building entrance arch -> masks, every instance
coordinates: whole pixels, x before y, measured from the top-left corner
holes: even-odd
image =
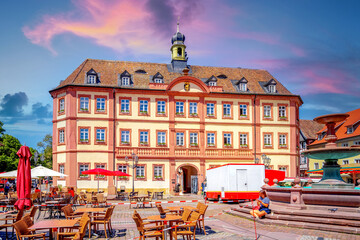
[[[178,180],[178,184],[180,184],[180,191],[183,193],[190,193],[197,194],[199,190],[199,181],[198,177],[199,173],[199,169],[195,166],[191,164],[183,164],[177,168],[177,172],[179,177]]]

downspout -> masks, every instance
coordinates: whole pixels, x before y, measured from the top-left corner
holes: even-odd
[[[255,163],[256,155],[256,148],[257,150],[256,145],[257,141],[256,140],[256,106],[255,108],[256,100],[256,95],[257,97],[256,93],[254,98],[253,105],[253,113],[254,121],[253,119],[254,125],[254,131],[253,129],[254,135],[254,161]]]
[[[115,165],[116,161],[115,160],[116,154],[115,156],[116,142],[116,103],[115,88],[113,88],[113,170],[114,172],[116,168]],[[113,181],[115,185],[115,195],[117,191],[117,189],[116,176],[114,176],[113,179]]]

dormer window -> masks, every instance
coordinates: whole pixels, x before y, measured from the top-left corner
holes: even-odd
[[[98,83],[98,75],[95,71],[95,70],[92,69],[88,71],[86,75],[86,83],[89,84],[94,84]]]
[[[132,82],[131,79],[131,75],[125,70],[119,77],[119,85],[124,86],[131,86]]]
[[[153,76],[152,81],[155,83],[161,84],[164,83],[164,80],[162,75],[158,72]]]
[[[347,134],[352,134],[354,131],[354,127],[353,126],[349,126],[348,128],[347,126]]]
[[[236,86],[237,90],[241,92],[247,92],[248,90],[247,83],[249,82],[243,77],[241,80],[233,82]]]
[[[323,132],[318,135],[318,140],[321,140],[325,137],[326,133],[327,132]]]
[[[277,92],[276,87],[277,82],[273,79],[272,79],[266,83],[264,87],[266,87],[266,91],[269,93],[275,93]]]
[[[208,79],[206,81],[207,85],[210,86],[217,86],[217,78],[213,75]]]
[[[128,77],[122,77],[121,81],[122,79],[122,86],[129,86],[130,84],[130,78]]]

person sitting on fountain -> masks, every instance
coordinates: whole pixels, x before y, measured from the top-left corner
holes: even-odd
[[[270,199],[268,198],[265,190],[261,190],[259,193],[259,197],[257,200],[258,209],[256,208],[255,208],[252,210],[250,212],[251,215],[257,218],[264,218],[266,214],[272,213],[271,212],[271,210],[269,208],[270,203]]]

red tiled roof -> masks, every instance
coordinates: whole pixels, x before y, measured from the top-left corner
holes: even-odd
[[[306,120],[300,119],[300,129],[302,133],[306,138],[307,139],[316,139],[317,135],[316,134],[318,131],[324,127],[324,124],[321,124],[316,122],[312,120]]]
[[[335,133],[338,139],[339,140],[353,137],[358,136],[360,136],[360,124],[358,124],[360,121],[360,108],[352,111],[348,112],[349,116],[344,122],[337,123],[335,127],[336,132]],[[311,145],[321,144],[326,142],[324,137],[323,139],[319,140],[315,140]],[[347,127],[349,126],[354,126],[354,130],[352,134],[347,134]],[[326,126],[321,129],[318,133],[324,132],[325,131],[326,133],[327,129]]]
[[[164,83],[168,84],[173,80],[183,75],[184,74],[169,71],[168,64],[139,62],[117,61],[103,60],[87,59],[55,89],[68,85],[85,85],[85,77],[87,72],[91,69],[95,70],[100,76],[100,86],[118,87],[118,76],[126,70],[133,76],[134,88],[149,89],[150,78],[158,72],[164,77]],[[276,88],[277,90],[277,95],[294,95],[289,91],[266,70],[249,69],[222,67],[190,66],[191,71],[188,75],[202,80],[210,78],[213,74],[216,77],[220,75],[226,75],[227,79],[217,78],[217,85],[223,87],[223,92],[238,93],[231,80],[240,80],[244,77],[248,82],[249,93],[267,93],[263,88],[261,84],[265,83],[273,79],[277,82]],[[134,73],[138,70],[143,70],[147,73]]]

